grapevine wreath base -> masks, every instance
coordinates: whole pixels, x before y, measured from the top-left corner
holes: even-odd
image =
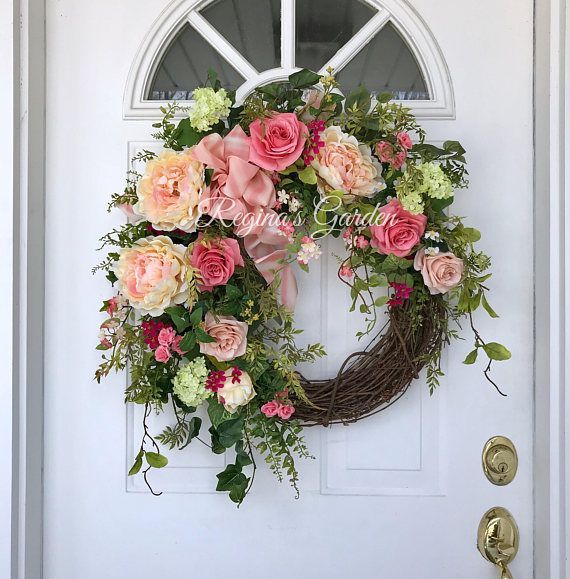
[[[319,425],[326,426],[337,423],[351,423],[375,414],[389,407],[403,395],[425,365],[425,360],[443,347],[444,334],[441,322],[445,315],[441,296],[435,296],[424,302],[422,314],[423,323],[416,325],[410,315],[408,303],[398,308],[391,308],[388,313],[388,319],[376,337],[365,350],[352,353],[345,360],[334,378],[327,380],[309,380],[300,374],[301,382],[310,404],[299,402],[296,407],[297,416],[305,426]]]

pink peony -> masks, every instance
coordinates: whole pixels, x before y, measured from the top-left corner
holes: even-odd
[[[308,128],[298,119],[294,113],[276,113],[271,116],[262,120],[258,119],[251,123],[249,127],[251,142],[249,161],[269,171],[280,171],[293,164],[302,154],[308,135]]]
[[[463,276],[464,268],[464,264],[462,260],[450,252],[445,252],[432,255],[426,255],[423,248],[416,255],[414,261],[414,268],[421,272],[424,282],[432,294],[442,294],[447,292],[454,287],[459,284]]]
[[[169,349],[168,346],[162,345],[160,345],[155,351],[155,359],[159,362],[166,362],[171,358],[171,354]]]
[[[199,270],[201,281],[199,287],[201,291],[211,291],[214,287],[226,284],[233,274],[236,266],[244,266],[243,258],[241,256],[238,241],[233,238],[221,238],[205,241],[202,232],[196,241],[190,258],[190,262],[193,267]]]
[[[409,151],[412,147],[412,142],[410,137],[408,133],[406,132],[399,132],[397,135],[397,140],[399,145],[403,148]]]
[[[175,330],[171,327],[166,327],[161,329],[158,335],[158,343],[163,346],[170,346],[176,336]]]
[[[180,343],[183,339],[183,336],[179,335],[177,335],[174,339],[171,346],[173,351],[178,354],[182,356],[185,352],[180,348]]]
[[[392,199],[386,206],[382,207],[380,213],[382,217],[382,222],[378,225],[371,225],[370,229],[372,237],[371,244],[374,247],[382,254],[393,254],[399,257],[404,257],[408,256],[419,242],[425,230],[427,222],[427,218],[424,214],[415,215],[405,210],[397,199]]]
[[[294,406],[287,404],[283,404],[285,405],[280,405],[277,411],[277,415],[283,420],[287,420],[294,414],[295,410]]]
[[[267,417],[273,417],[277,415],[281,405],[280,403],[274,400],[269,402],[268,402],[261,406],[261,412]]]
[[[211,337],[215,338],[216,342],[200,343],[199,345],[201,353],[212,356],[221,362],[229,361],[243,355],[246,351],[248,326],[245,322],[241,322],[231,316],[220,316],[216,319],[209,311],[205,317],[204,327],[203,328]]]

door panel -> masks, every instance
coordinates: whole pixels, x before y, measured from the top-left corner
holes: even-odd
[[[107,281],[89,273],[99,257],[94,250],[97,238],[121,222],[121,216],[104,211],[109,194],[121,186],[130,153],[149,140],[151,119],[122,119],[124,85],[139,45],[166,2],[133,0],[88,2],[48,0],[47,206],[45,468],[45,527],[44,572],[46,579],[161,579],[186,574],[196,578],[312,579],[357,577],[494,579],[498,572],[482,559],[474,546],[479,519],[490,506],[506,506],[520,525],[521,548],[512,568],[514,577],[532,577],[532,57],[532,1],[472,2],[416,0],[414,6],[441,46],[453,83],[457,119],[424,121],[430,140],[460,139],[468,151],[471,187],[456,196],[457,213],[482,230],[482,249],[494,256],[493,305],[502,319],[476,318],[482,334],[506,343],[513,352],[513,361],[496,366],[492,373],[510,396],[502,399],[475,368],[461,365],[470,345],[457,341],[446,355],[442,385],[431,398],[421,377],[394,407],[352,426],[307,430],[307,440],[315,459],[301,465],[301,497],[297,501],[287,484],[278,485],[264,468],[258,469],[254,491],[239,510],[224,497],[213,492],[215,475],[225,458],[206,453],[196,442],[180,453],[172,452],[169,467],[151,475],[162,497],[150,496],[140,480],[126,478],[138,435],[140,409],[123,407],[124,376],[113,376],[99,387],[91,378],[100,358],[95,349],[100,301],[108,297]],[[309,275],[299,273],[301,299],[296,316],[305,333],[300,340],[324,342],[329,357],[310,370],[315,375],[331,375],[356,346],[357,314],[348,314],[346,291],[335,282],[334,259],[325,252]],[[481,451],[487,439],[500,433],[509,436],[517,446],[521,465],[515,481],[507,487],[492,487],[481,470]],[[323,249],[334,252],[333,239]]]

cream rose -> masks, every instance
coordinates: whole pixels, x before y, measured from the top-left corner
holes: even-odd
[[[426,255],[423,248],[416,255],[414,259],[414,268],[422,274],[423,279],[431,294],[442,294],[447,292],[459,284],[463,276],[464,270],[464,264],[462,260],[450,252],[439,253],[432,255]]]
[[[137,192],[138,202],[133,208],[135,212],[145,217],[158,230],[171,231],[178,228],[186,232],[195,232],[197,221],[199,217],[198,205],[202,191],[205,185],[204,178],[204,165],[192,157],[192,149],[178,152],[165,148],[158,156],[147,163],[144,175],[139,184]]]
[[[225,371],[225,381],[222,387],[217,390],[217,396],[219,401],[230,414],[235,413],[240,406],[247,405],[256,395],[251,378],[248,373],[235,368],[232,368]]]
[[[324,144],[319,150],[311,164],[317,173],[318,177],[318,189],[322,196],[333,190],[342,190],[346,193],[344,200],[349,201],[357,197],[371,197],[377,192],[383,190],[386,186],[381,174],[382,166],[372,155],[371,149],[367,146],[359,143],[355,137],[342,132],[341,128],[337,126],[330,126],[321,133],[320,137]]]
[[[171,305],[184,302],[188,296],[186,277],[187,268],[184,261],[185,247],[181,245],[175,245],[170,238],[163,236],[141,238],[131,247],[122,250],[113,270],[118,280],[119,291],[135,309],[152,316],[159,316],[163,314],[165,309]]]
[[[243,355],[246,351],[248,326],[246,322],[241,322],[232,316],[219,316],[217,318],[209,312],[206,314],[203,328],[211,337],[215,338],[216,342],[200,343],[200,352],[207,355],[212,356],[219,361],[229,361]]]

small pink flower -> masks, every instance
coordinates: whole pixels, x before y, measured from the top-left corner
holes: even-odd
[[[110,298],[107,302],[107,307],[106,311],[108,316],[112,317],[114,313],[118,310],[118,297],[116,296],[112,298]]]
[[[109,349],[112,348],[112,342],[107,338],[102,338],[99,343]]]
[[[171,357],[171,353],[168,347],[169,346],[159,345],[155,352],[155,357],[156,361],[161,362],[167,362]]]
[[[176,334],[175,330],[171,327],[166,327],[161,329],[158,335],[158,343],[163,346],[170,346],[175,338]]]
[[[278,228],[286,237],[291,238],[292,238],[295,232],[295,228],[293,222],[289,221],[283,221],[279,224]]]
[[[184,336],[178,335],[177,335],[172,342],[171,347],[174,352],[182,356],[185,352],[180,348],[180,342],[182,341],[183,337]]]
[[[406,151],[401,151],[397,153],[396,153],[393,158],[392,157],[391,163],[394,169],[398,170],[401,169],[405,162],[407,154]]]
[[[366,248],[369,244],[368,240],[363,236],[361,235],[357,236],[355,240],[355,244],[357,248],[362,249]]]
[[[287,420],[294,414],[295,410],[294,406],[290,405],[282,405],[277,409],[277,414],[281,419],[286,420]]]
[[[406,132],[399,132],[397,135],[397,140],[399,145],[405,149],[409,151],[412,147],[412,142],[410,137],[408,133]]]
[[[385,163],[391,161],[393,154],[393,149],[391,144],[385,141],[380,141],[376,146],[376,153],[380,160]]]
[[[279,402],[275,400],[268,402],[261,406],[261,412],[267,417],[273,417],[277,415],[279,410],[281,406]]]
[[[350,267],[345,265],[341,267],[339,271],[339,275],[342,277],[350,279],[354,276],[354,272],[353,271]]]
[[[289,389],[287,388],[283,389],[285,390],[280,391],[275,394],[276,399],[287,398],[289,393]]]

